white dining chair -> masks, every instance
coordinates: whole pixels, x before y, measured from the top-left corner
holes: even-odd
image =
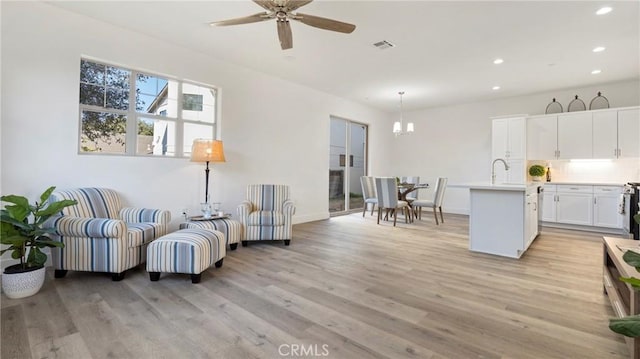
[[[376,195],[375,181],[373,177],[365,176],[361,176],[360,179],[361,183],[364,202],[363,207],[363,218],[367,210],[368,205],[371,204],[371,216],[373,214],[375,207],[378,202]]]
[[[412,213],[407,201],[402,201],[398,199],[398,189],[396,179],[393,177],[377,177],[375,179],[377,199],[378,199],[378,215],[377,222],[379,225],[383,209],[392,210],[394,217],[394,226],[396,226],[397,218],[397,213],[399,209],[402,209],[405,217],[405,224],[412,220]]]
[[[417,207],[418,219],[421,219],[421,215],[422,207],[432,207],[435,219],[437,226],[439,223],[437,213],[439,210],[441,222],[444,223],[443,215],[442,210],[442,204],[448,180],[449,179],[441,177],[438,178],[434,192],[434,196],[433,200],[416,200],[411,203],[415,211]]]

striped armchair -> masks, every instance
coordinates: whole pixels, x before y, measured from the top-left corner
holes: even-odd
[[[289,245],[292,237],[292,218],[295,212],[294,202],[289,199],[289,187],[285,185],[269,185],[261,184],[259,185],[249,185],[247,189],[247,199],[240,204],[237,209],[240,221],[245,228],[242,240],[242,245],[247,247],[248,241],[265,240],[284,240],[284,245]]]
[[[56,278],[63,278],[68,270],[112,273],[112,280],[118,281],[123,279],[126,270],[146,262],[147,246],[153,240],[167,233],[168,222],[170,221],[170,211],[139,208],[123,208],[118,195],[114,190],[102,188],[80,188],[63,191],[57,191],[51,194],[50,200],[76,199],[79,204],[63,209],[61,215],[50,218],[46,225],[55,229],[55,233],[51,235],[52,239],[63,242],[65,248],[52,248],[52,257]]]

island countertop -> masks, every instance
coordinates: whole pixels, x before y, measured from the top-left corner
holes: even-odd
[[[483,190],[506,191],[516,191],[525,192],[543,185],[543,182],[530,182],[526,184],[492,184],[488,182],[479,182],[475,183],[471,183],[451,184],[447,186],[451,187],[464,188],[468,188],[474,190]]]

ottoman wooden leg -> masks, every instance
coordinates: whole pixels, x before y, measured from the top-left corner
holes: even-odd
[[[218,268],[222,267],[223,263],[223,259],[225,258],[218,260],[220,261],[215,262],[215,267]]]
[[[125,272],[120,272],[122,273],[112,273],[112,281],[121,281],[125,276]]]
[[[232,243],[234,244],[230,244],[230,249],[232,250],[236,250],[238,245],[238,243]]]
[[[242,241],[242,245],[243,247],[247,247],[248,245],[248,241]]]
[[[284,240],[284,244],[285,246],[289,246],[290,244],[290,240]]]
[[[149,272],[150,280],[151,281],[158,281],[160,277],[161,272]]]
[[[57,278],[62,278],[66,276],[67,272],[67,270],[60,270],[56,269],[54,273],[54,277]]]
[[[191,274],[191,279],[193,284],[195,284],[200,283],[201,279],[201,273],[197,274]]]

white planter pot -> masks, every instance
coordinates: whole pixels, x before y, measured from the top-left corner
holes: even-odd
[[[45,267],[28,272],[18,273],[3,273],[2,278],[2,290],[8,298],[14,299],[27,297],[35,294],[42,288],[45,278]]]

